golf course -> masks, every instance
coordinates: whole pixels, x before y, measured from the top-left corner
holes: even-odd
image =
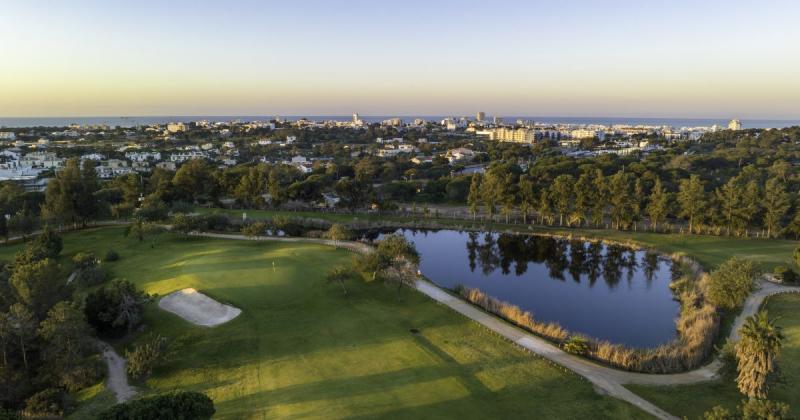
[[[317,244],[214,240],[166,234],[141,242],[124,236],[122,227],[91,228],[63,235],[65,260],[80,251],[101,254],[111,247],[120,254],[121,260],[102,264],[116,278],[127,279],[149,294],[161,296],[190,287],[220,302],[242,309],[241,316],[213,328],[197,326],[157,306],[156,299],[146,307],[144,329],[128,339],[112,343],[120,354],[153,332],[168,338],[170,345],[166,362],[144,383],[133,383],[142,395],[180,389],[204,392],[213,399],[217,410],[215,418],[406,418],[455,417],[470,418],[539,416],[553,418],[644,418],[648,416],[627,403],[596,393],[590,384],[574,374],[513,346],[484,328],[415,291],[404,289],[400,294],[378,282],[351,281],[346,296],[338,285],[326,283],[325,274],[332,266],[350,263],[351,252]],[[71,418],[89,418],[115,401],[109,392],[98,385],[81,393],[79,409]],[[0,247],[0,258],[9,259],[22,245]]]

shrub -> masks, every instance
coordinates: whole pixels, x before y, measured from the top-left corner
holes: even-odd
[[[96,266],[98,262],[97,258],[94,253],[88,252],[79,252],[73,256],[72,260],[74,264],[76,269],[81,270]]]
[[[107,420],[182,420],[186,419],[199,420],[210,419],[215,412],[213,401],[205,395],[197,392],[178,392],[139,399],[116,405],[99,414],[97,418]]]
[[[742,420],[762,420],[760,419],[776,420],[789,419],[790,406],[781,402],[758,399],[749,399],[744,401],[743,401],[739,408]]]
[[[99,285],[105,282],[108,277],[106,271],[99,267],[92,267],[87,269],[81,270],[78,274],[76,278],[77,282],[82,286],[86,287],[90,287]]]
[[[0,420],[22,420],[22,416],[16,412],[11,410],[0,407]]]
[[[128,374],[137,379],[143,379],[149,376],[157,365],[163,361],[167,348],[167,339],[158,335],[149,338],[142,344],[136,347],[133,352],[126,352],[126,358],[128,359],[127,370]]]
[[[255,222],[248,224],[244,225],[241,229],[241,233],[248,237],[252,237],[264,235],[266,231],[267,227],[266,223],[262,222]]]
[[[26,400],[25,407],[26,416],[34,417],[63,416],[67,409],[72,405],[68,395],[62,390],[54,388],[48,388],[35,394]]]
[[[706,298],[710,304],[723,309],[730,310],[740,307],[752,290],[754,280],[757,275],[757,271],[752,261],[733,257],[722,264],[715,270],[710,273],[708,281],[708,289]]]
[[[106,364],[97,356],[92,356],[82,363],[61,375],[61,385],[71,392],[75,392],[92,385],[103,379],[106,371]]]
[[[109,262],[117,261],[120,257],[118,253],[112,249],[108,249],[105,254],[104,257],[104,261]]]
[[[590,351],[589,344],[589,340],[583,336],[577,335],[572,335],[562,344],[562,348],[567,352],[572,354],[581,355],[585,355]]]
[[[773,272],[774,277],[779,281],[786,283],[795,283],[798,279],[798,275],[790,268],[786,266],[776,266]]]

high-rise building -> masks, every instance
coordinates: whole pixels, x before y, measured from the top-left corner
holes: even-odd
[[[479,112],[478,112],[476,116],[476,120],[479,122],[483,122],[485,118],[485,112],[481,112],[483,111]]]
[[[353,116],[352,122],[354,126],[362,126],[363,124],[363,120],[361,120],[358,113],[354,113]]]
[[[732,119],[728,124],[728,129],[731,130],[737,131],[742,129],[742,126],[740,120],[736,119]]]

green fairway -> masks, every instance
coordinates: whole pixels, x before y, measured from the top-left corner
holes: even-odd
[[[671,387],[627,386],[631,390],[673,414],[695,419],[716,405],[721,405],[733,410],[744,398],[738,391],[733,378],[693,385]],[[785,339],[779,366],[786,383],[777,386],[770,391],[769,398],[790,404],[793,418],[800,418],[800,396],[796,391],[796,385],[800,379],[800,310],[800,294],[783,294],[768,298],[765,306],[771,316],[777,319],[776,323],[783,328]]]
[[[200,212],[219,211],[236,218],[241,218],[243,211],[250,218],[264,218],[273,217],[277,215],[325,219],[334,222],[345,223],[357,220],[389,223],[394,222],[404,223],[414,221],[433,223],[443,226],[468,226],[485,227],[496,230],[511,230],[566,235],[574,235],[592,238],[634,242],[643,246],[651,247],[666,253],[683,253],[698,261],[708,270],[715,267],[732,256],[736,256],[753,259],[763,270],[771,271],[777,265],[791,265],[800,270],[792,261],[792,251],[800,245],[798,241],[771,239],[740,238],[721,236],[683,235],[598,229],[571,229],[555,227],[537,227],[513,224],[472,222],[468,220],[458,219],[432,218],[368,215],[356,215],[310,212],[297,212],[258,210],[199,209]]]
[[[394,289],[375,282],[351,281],[347,298],[338,286],[325,283],[324,275],[331,265],[349,263],[349,252],[315,244],[232,241],[164,236],[153,246],[122,237],[122,228],[104,228],[64,234],[65,258],[79,251],[93,251],[101,255],[110,247],[118,251],[122,260],[106,264],[118,278],[128,279],[147,292],[163,294],[190,286],[243,310],[241,316],[216,328],[197,327],[150,304],[145,314],[147,329],[136,338],[152,332],[167,336],[171,343],[168,362],[141,386],[147,393],[178,389],[203,391],[214,399],[218,418],[444,418],[502,418],[525,417],[554,418],[641,418],[647,415],[630,405],[596,393],[588,382],[520,349],[465,318],[411,290],[404,290],[399,301]],[[78,418],[110,403],[109,395],[96,389],[86,392]],[[18,245],[1,249],[0,257],[7,258]]]

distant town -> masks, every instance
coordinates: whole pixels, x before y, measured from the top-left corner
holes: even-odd
[[[0,128],[0,142],[5,146],[0,153],[0,181],[14,181],[29,191],[44,191],[48,181],[70,156],[93,161],[98,178],[111,179],[123,175],[149,173],[155,168],[174,171],[184,162],[195,158],[213,162],[222,168],[249,163],[285,164],[293,167],[302,174],[311,174],[316,167],[326,167],[338,159],[354,160],[369,156],[391,161],[400,160],[415,166],[431,164],[437,159],[448,164],[459,174],[482,173],[487,165],[486,146],[490,143],[510,143],[576,158],[613,154],[621,156],[642,155],[663,150],[679,143],[701,141],[704,135],[725,130],[742,130],[742,123],[733,118],[726,127],[716,126],[680,127],[644,125],[554,124],[519,119],[511,122],[479,112],[473,117],[452,117],[431,121],[420,118],[405,123],[402,118],[391,118],[377,123],[367,123],[356,113],[347,121],[298,119],[292,121],[279,117],[266,121],[212,121],[176,122],[128,127],[115,127],[104,125],[71,125],[63,127]]]

